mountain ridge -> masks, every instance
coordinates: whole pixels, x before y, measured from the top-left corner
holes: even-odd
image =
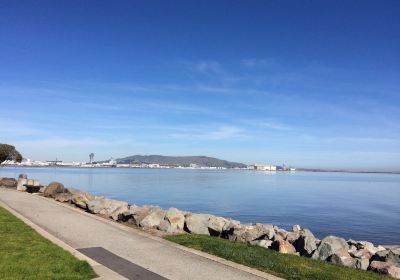
[[[204,156],[174,156],[152,155],[135,155],[116,159],[117,163],[122,164],[136,163],[155,164],[175,166],[182,166],[187,167],[191,164],[195,164],[201,167],[213,167],[236,168],[243,168],[247,166],[246,164],[224,160],[212,157]]]

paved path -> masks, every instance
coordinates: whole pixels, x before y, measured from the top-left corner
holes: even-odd
[[[182,249],[178,246],[164,240],[149,236],[137,230],[120,225],[58,203],[52,200],[34,195],[0,188],[0,200],[20,214],[74,248],[79,249],[95,247],[100,247],[129,262],[168,279],[228,279],[232,280],[247,279],[279,279],[262,273],[255,272],[258,276],[252,273],[252,269],[243,270],[238,266],[214,261],[219,258],[205,257],[205,253],[193,253],[192,250]]]

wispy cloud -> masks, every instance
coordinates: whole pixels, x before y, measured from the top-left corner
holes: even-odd
[[[188,129],[181,128],[179,132],[173,133],[171,135],[172,137],[177,138],[185,139],[213,141],[226,140],[231,139],[229,140],[240,139],[246,137],[245,130],[241,127],[230,125],[221,125],[217,126],[213,125],[214,126],[206,126],[194,128],[186,128]]]

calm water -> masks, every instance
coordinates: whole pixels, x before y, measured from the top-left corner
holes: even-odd
[[[85,169],[63,168],[0,168],[0,177],[16,177],[21,173],[26,173],[31,178],[38,178],[44,185],[54,180],[62,182],[66,186],[75,187],[96,194],[127,201],[131,204],[141,205],[146,204],[158,205],[164,208],[172,206],[185,210],[202,213],[210,213],[240,220],[242,222],[251,222],[272,223],[288,229],[294,224],[299,224],[310,229],[320,238],[330,234],[361,240],[368,240],[378,244],[400,244],[400,175],[386,174],[315,173],[308,172],[278,173],[243,171],[187,170],[167,169]]]

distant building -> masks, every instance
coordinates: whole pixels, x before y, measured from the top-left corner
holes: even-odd
[[[252,169],[259,171],[276,171],[277,169],[277,167],[273,165],[256,164],[254,164]]]

